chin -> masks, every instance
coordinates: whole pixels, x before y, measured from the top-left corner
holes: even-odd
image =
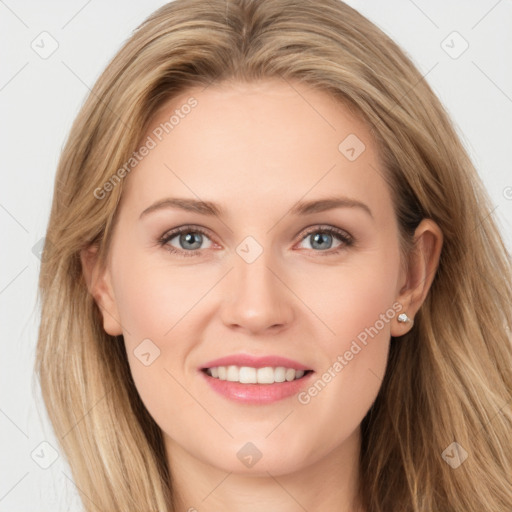
[[[273,476],[291,474],[309,466],[326,456],[334,449],[326,443],[315,447],[311,445],[307,435],[296,438],[291,442],[290,437],[283,436],[289,440],[285,444],[282,437],[273,440],[264,436],[253,436],[245,436],[243,441],[238,438],[225,443],[213,442],[216,447],[213,451],[206,446],[196,447],[193,454],[204,463],[215,467],[225,472],[242,475],[261,476],[268,476],[269,472]]]

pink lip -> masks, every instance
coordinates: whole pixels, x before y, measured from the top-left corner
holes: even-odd
[[[217,379],[210,376],[204,372],[200,372],[208,384],[213,390],[227,398],[241,403],[250,404],[269,404],[297,394],[303,388],[308,384],[314,372],[312,372],[299,379],[288,382],[269,384],[245,384]]]
[[[237,354],[235,355],[231,355],[208,362],[201,367],[201,369],[222,366],[228,366],[232,365],[241,367],[243,366],[256,368],[271,367],[279,367],[292,368],[298,370],[302,370],[306,371],[311,369],[304,365],[293,360],[275,355],[257,357],[246,354]]]
[[[301,378],[294,381],[270,384],[245,384],[217,379],[210,376],[204,371],[199,372],[213,390],[229,399],[240,403],[251,404],[270,404],[297,394],[303,387],[307,386],[314,372],[312,371]],[[200,369],[231,365],[257,368],[282,366],[283,367],[306,371],[311,369],[291,359],[275,356],[256,357],[245,354],[239,354],[216,359],[205,364]]]

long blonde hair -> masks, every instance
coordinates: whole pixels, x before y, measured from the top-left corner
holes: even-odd
[[[413,64],[389,38],[356,11],[337,0],[177,0],[159,9],[137,29],[100,77],[74,123],[59,164],[40,277],[42,311],[36,366],[49,415],[87,510],[132,511],[173,511],[172,484],[164,452],[161,432],[139,398],[130,373],[122,336],[112,337],[103,332],[100,311],[85,286],[79,251],[94,243],[105,260],[123,187],[123,179],[99,199],[97,192],[133,154],[158,107],[189,87],[230,79],[246,81],[274,78],[305,83],[327,92],[353,108],[370,125],[387,173],[403,238],[410,247],[414,229],[423,217],[432,218],[444,232],[444,244],[439,267],[430,292],[407,336],[392,340],[387,371],[378,397],[362,423],[360,492],[367,512],[433,511],[500,512],[512,509],[512,425],[511,262],[491,214],[491,203],[441,104]],[[467,452],[468,458],[456,469],[442,459],[445,449],[463,453],[453,442]]]

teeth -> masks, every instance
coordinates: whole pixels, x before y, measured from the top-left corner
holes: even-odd
[[[234,366],[229,366],[227,367],[226,380],[228,381],[235,382],[239,381],[239,371],[238,367]]]
[[[206,373],[212,377],[233,382],[238,382],[246,384],[268,384],[279,383],[287,381],[289,382],[303,377],[305,372],[302,370],[296,370],[292,368],[278,367],[266,367],[262,368],[244,367],[240,367],[233,365],[228,366],[221,366],[206,369]]]
[[[252,384],[257,383],[257,371],[255,368],[247,367],[241,367],[239,370],[239,382],[248,384]]]
[[[285,372],[285,377],[286,381],[291,381],[295,379],[296,375],[296,371],[293,369],[288,368]]]
[[[282,367],[277,367],[274,371],[274,381],[277,382],[284,382],[286,379],[286,368]]]

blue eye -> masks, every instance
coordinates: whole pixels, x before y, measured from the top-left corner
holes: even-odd
[[[336,228],[330,227],[315,227],[308,231],[301,241],[304,241],[309,239],[310,241],[308,249],[313,249],[317,252],[325,252],[329,251],[328,254],[335,254],[345,247],[351,246],[353,243],[352,237],[345,232]],[[338,244],[332,251],[333,245],[338,240]]]
[[[188,226],[184,226],[165,234],[160,240],[159,243],[172,253],[178,253],[184,256],[192,256],[197,254],[201,248],[209,248],[212,243],[204,231],[198,228]],[[205,247],[201,247],[206,238],[210,244]]]
[[[189,232],[177,235],[181,248],[186,249],[191,249],[193,250],[198,249],[201,247],[203,240],[203,235],[199,233]]]
[[[159,240],[160,245],[170,252],[180,257],[199,256],[202,249],[207,249],[212,247],[213,243],[206,231],[201,228],[194,226],[182,226],[164,234]],[[330,226],[314,226],[302,236],[301,243],[307,240],[310,240],[308,249],[323,256],[327,256],[337,254],[344,249],[353,245],[354,241],[352,237],[346,232],[340,229]]]
[[[320,249],[322,250],[331,248],[333,243],[333,235],[326,233],[317,232],[317,233],[307,236],[311,239],[310,245],[314,248]]]

